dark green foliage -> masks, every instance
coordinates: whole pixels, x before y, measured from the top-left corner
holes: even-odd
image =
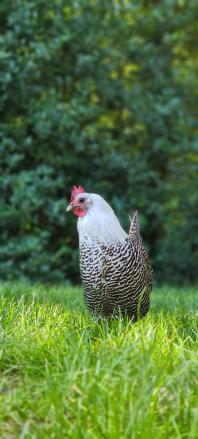
[[[74,217],[65,215],[65,208],[72,184],[83,184],[87,191],[100,193],[112,204],[124,226],[128,228],[128,215],[137,208],[140,213],[143,235],[152,255],[156,279],[170,281],[193,281],[196,275],[197,249],[196,219],[198,215],[198,204],[196,183],[197,163],[195,133],[195,103],[198,89],[196,81],[197,64],[195,60],[197,25],[197,2],[193,0],[165,0],[161,2],[84,0],[70,1],[56,0],[2,1],[0,7],[1,14],[0,57],[0,136],[1,170],[0,182],[1,198],[1,236],[0,273],[3,278],[11,279],[21,276],[49,281],[78,280],[78,244]]]

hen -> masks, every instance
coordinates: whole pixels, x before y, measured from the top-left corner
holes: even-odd
[[[143,246],[141,237],[139,231],[139,225],[137,212],[133,215],[128,236],[122,228],[114,212],[107,202],[99,194],[86,193],[81,186],[77,187],[73,186],[71,193],[71,199],[67,211],[72,210],[74,214],[78,217],[78,226],[80,253],[80,268],[84,291],[84,299],[87,307],[90,312],[95,315],[106,316],[123,314],[128,316],[135,321],[139,318],[146,315],[150,306],[150,295],[152,287],[152,271],[148,256]]]

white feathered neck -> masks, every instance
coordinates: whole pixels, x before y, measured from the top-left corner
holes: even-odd
[[[85,194],[92,200],[92,204],[88,210],[84,217],[79,218],[77,226],[78,229],[80,245],[86,240],[91,245],[95,243],[100,242],[104,244],[109,244],[124,243],[127,236],[126,232],[122,228],[113,210],[110,206],[100,195],[94,194]]]

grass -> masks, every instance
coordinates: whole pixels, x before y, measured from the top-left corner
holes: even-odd
[[[176,289],[167,287],[156,289],[152,296],[152,307],[148,316],[143,320],[133,324],[123,319],[111,321],[94,321],[88,314],[84,306],[80,289],[68,287],[52,287],[3,284],[0,288],[1,292],[0,315],[0,369],[1,373],[0,390],[0,437],[4,439],[44,438],[91,438],[129,439],[178,438],[194,439],[198,437],[198,345],[197,341],[198,319],[198,296],[195,288]]]

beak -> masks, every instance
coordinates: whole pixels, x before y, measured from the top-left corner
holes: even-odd
[[[68,212],[72,210],[74,206],[73,207],[70,203],[66,209],[67,213]]]

